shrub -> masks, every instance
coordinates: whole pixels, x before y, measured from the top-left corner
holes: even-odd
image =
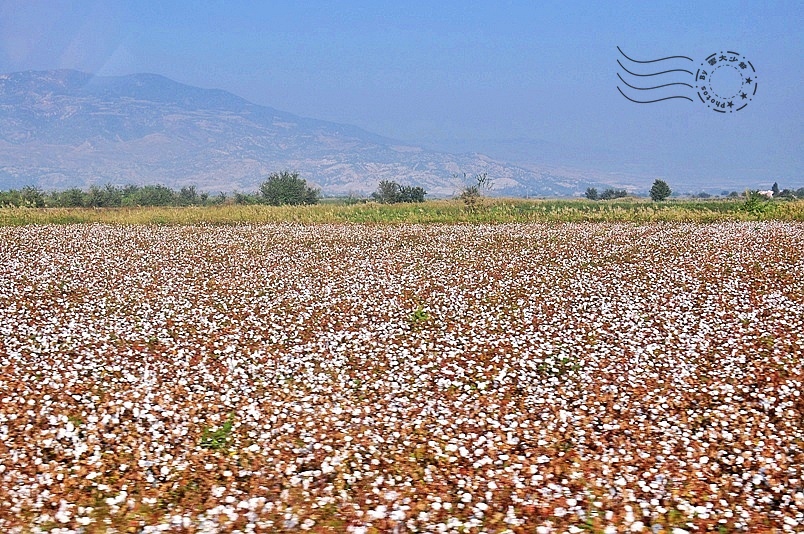
[[[759,217],[771,211],[773,207],[768,197],[756,191],[750,190],[745,191],[745,200],[742,207],[743,210],[751,215]]]
[[[282,171],[278,173],[272,173],[265,182],[261,183],[260,190],[261,200],[265,203],[271,205],[306,205],[315,204],[319,202],[320,191],[307,186],[306,180],[299,178],[299,173],[292,173],[288,171]]]
[[[459,197],[464,203],[466,210],[470,212],[476,212],[482,205],[483,191],[491,190],[493,184],[487,173],[483,173],[474,175],[474,183],[467,184],[462,189]],[[466,173],[463,174],[464,180],[466,180]]]
[[[253,205],[258,204],[263,202],[263,200],[260,196],[246,193],[234,192],[233,197],[234,203],[238,205]]]

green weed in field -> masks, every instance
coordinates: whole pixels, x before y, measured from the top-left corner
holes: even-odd
[[[204,427],[201,440],[199,444],[200,447],[215,450],[220,450],[226,447],[233,429],[234,421],[234,412],[231,412],[222,426],[214,431],[207,427]]]

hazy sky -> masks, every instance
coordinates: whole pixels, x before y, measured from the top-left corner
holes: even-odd
[[[689,181],[705,186],[733,181],[767,188],[775,180],[783,186],[802,187],[803,2],[698,1],[655,5],[645,2],[430,1],[426,2],[292,1],[135,1],[0,1],[0,72],[36,69],[73,68],[108,76],[151,71],[191,85],[228,90],[253,102],[305,116],[352,124],[386,136],[441,147],[509,156],[511,147],[525,147],[525,158],[552,164],[577,163],[615,173],[633,173]],[[617,46],[638,61],[682,54],[695,60],[672,63],[694,72],[710,54],[736,50],[756,67],[757,94],[747,107],[735,113],[720,115],[696,100],[674,99],[651,104],[629,103],[617,90],[618,58],[635,73],[646,73],[673,62],[634,65],[620,56]],[[646,86],[657,77],[631,78]]]

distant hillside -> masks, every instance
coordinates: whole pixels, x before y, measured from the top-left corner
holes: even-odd
[[[305,118],[251,103],[228,92],[188,86],[151,73],[117,77],[98,77],[72,70],[31,71],[0,75],[0,190],[32,184],[48,190],[95,184],[163,184],[173,188],[193,184],[206,191],[254,190],[268,173],[285,169],[296,171],[327,194],[369,194],[381,179],[425,187],[431,195],[450,196],[463,184],[453,178],[454,174],[486,172],[495,179],[495,193],[513,195],[574,195],[591,185],[578,178],[563,177],[498,161],[479,154],[453,154],[429,150],[372,134],[352,126]]]

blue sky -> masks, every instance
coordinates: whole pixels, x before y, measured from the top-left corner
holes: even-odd
[[[802,2],[603,2],[465,1],[413,2],[304,1],[228,2],[0,1],[0,72],[68,67],[109,76],[151,71],[190,85],[225,89],[257,103],[305,116],[352,124],[382,135],[445,149],[483,152],[501,158],[605,172],[615,179],[662,177],[671,182],[688,182],[691,189],[733,184],[767,187],[775,180],[783,186],[804,186],[802,171],[802,13]],[[689,55],[698,66],[709,54],[723,50],[738,51],[756,66],[759,84],[756,98],[741,112],[724,115],[683,99],[641,105],[629,102],[617,92],[618,45],[633,59],[654,59],[672,55]]]

